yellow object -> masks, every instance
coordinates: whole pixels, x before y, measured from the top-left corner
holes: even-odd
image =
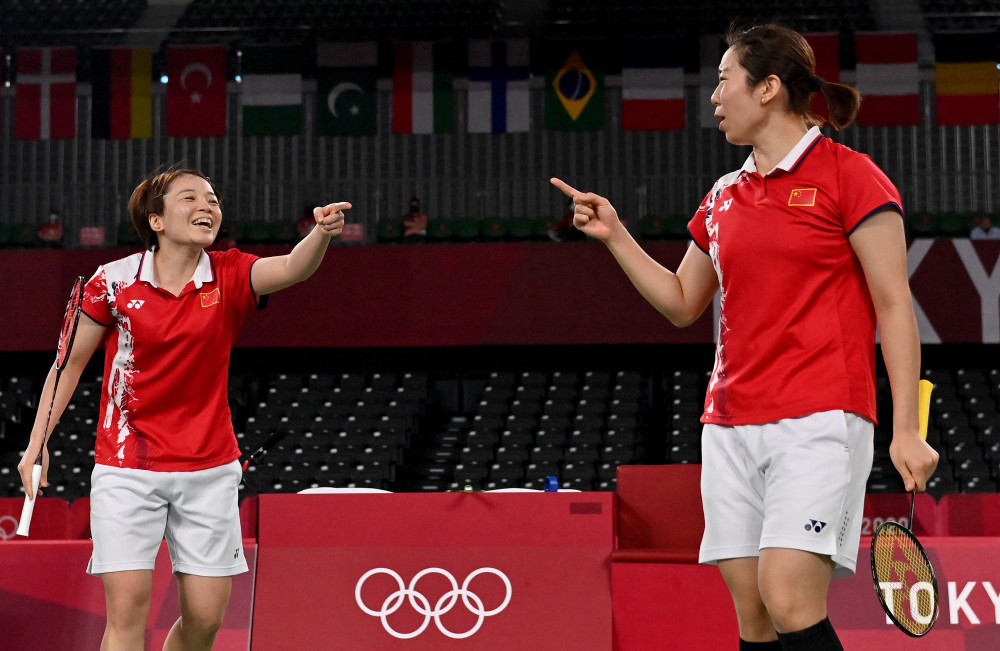
[[[922,438],[926,440],[927,434],[931,394],[934,388],[934,384],[925,379],[921,379],[919,383],[919,399],[918,403],[919,431]]]

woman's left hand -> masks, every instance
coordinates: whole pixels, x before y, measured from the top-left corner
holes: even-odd
[[[348,202],[335,202],[322,207],[316,207],[313,211],[313,215],[318,228],[325,236],[334,237],[340,235],[343,230],[345,221],[345,215],[343,211],[352,208],[352,204]]]

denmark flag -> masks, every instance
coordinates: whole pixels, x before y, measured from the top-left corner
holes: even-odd
[[[41,48],[35,47],[22,47],[17,49],[15,100],[15,137],[22,140],[73,139],[76,134],[77,108],[76,78],[76,49],[72,47]]]

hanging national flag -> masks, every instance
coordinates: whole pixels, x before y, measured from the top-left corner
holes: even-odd
[[[682,130],[685,125],[684,77],[683,56],[683,38],[641,39],[627,42],[622,72],[622,129],[632,131]]]
[[[166,91],[166,137],[209,137],[224,136],[226,132],[227,95],[226,50],[224,46],[168,46],[167,55],[168,81]]]
[[[374,135],[377,131],[377,98],[376,89],[378,74],[378,49],[376,41],[358,42],[321,43],[318,47],[317,66],[317,134],[327,136],[350,135]]]
[[[25,140],[71,139],[76,137],[77,108],[76,79],[76,49],[72,47],[39,48],[35,47],[21,47],[16,50],[15,120],[15,138]]]
[[[454,130],[453,74],[451,63],[455,58],[450,42],[396,42],[393,46],[394,60],[392,90],[392,128],[394,133],[400,134],[423,133],[450,133]]]
[[[718,129],[719,122],[715,117],[715,106],[711,103],[711,98],[719,82],[719,67],[721,59],[727,48],[724,38],[720,35],[701,35],[699,39],[699,102],[698,106],[699,124],[701,128]]]
[[[1000,122],[1000,73],[997,69],[998,55],[996,30],[985,32],[959,32],[939,33],[934,35],[937,114],[937,122],[941,125],[962,125],[995,124]]]
[[[468,131],[474,133],[501,133],[524,132],[529,130],[529,111],[530,45],[528,39],[491,40],[469,40]]]
[[[241,92],[243,134],[249,136],[284,136],[300,134],[302,130],[303,112],[302,52],[298,47],[290,46],[259,45],[244,47],[242,51]]]
[[[813,50],[815,58],[815,74],[825,81],[840,83],[839,33],[833,33],[815,33],[803,35]],[[810,111],[828,122],[829,112],[826,100],[821,93],[816,93],[812,99]]]
[[[93,89],[91,134],[94,139],[144,139],[152,137],[152,51],[147,48],[100,48],[92,50],[91,56],[92,68],[91,76]]]
[[[552,130],[598,130],[604,127],[604,66],[601,59],[602,44],[584,41],[564,41],[552,40],[545,44],[545,64],[546,74],[545,97],[545,128]]]
[[[858,33],[855,37],[857,89],[862,93],[862,101],[858,115],[858,124],[864,126],[916,125],[920,123],[919,80],[917,33]]]

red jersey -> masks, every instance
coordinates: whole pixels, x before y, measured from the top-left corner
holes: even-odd
[[[832,141],[813,127],[771,173],[761,176],[752,154],[741,169],[719,178],[688,225],[697,246],[711,256],[721,287],[721,309],[715,365],[708,388],[702,422],[724,425],[759,424],[834,409],[855,413],[875,422],[875,314],[864,273],[847,237],[869,216],[887,209],[902,213],[902,201],[896,188],[870,158]]]
[[[258,303],[250,282],[250,270],[257,257],[234,250],[202,253],[195,273],[179,297],[157,287],[153,275],[153,253],[146,251],[101,266],[85,286],[84,315],[110,328],[105,343],[104,381],[95,455],[96,463],[121,467],[162,471],[190,471],[216,467],[240,457],[226,394],[231,347],[249,311]]]

